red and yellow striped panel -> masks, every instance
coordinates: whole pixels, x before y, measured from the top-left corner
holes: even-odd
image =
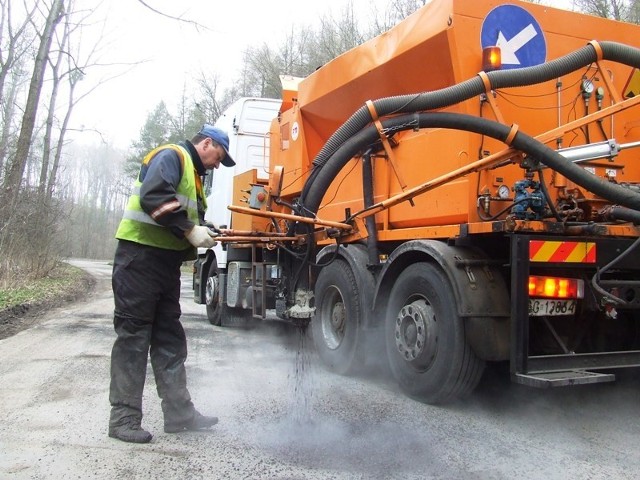
[[[578,263],[595,263],[596,259],[596,244],[592,242],[560,241],[553,241],[531,240],[529,246],[529,251],[530,261],[535,262],[555,262]]]

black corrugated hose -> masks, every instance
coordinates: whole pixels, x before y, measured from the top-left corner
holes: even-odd
[[[622,186],[605,180],[589,173],[544,144],[522,132],[517,132],[510,145],[546,165],[587,190],[612,202],[634,210],[640,210],[640,194]],[[397,131],[418,128],[446,128],[467,131],[491,137],[503,142],[507,139],[511,131],[509,126],[487,119],[464,114],[440,112],[424,113],[398,116],[382,121],[383,129]],[[346,163],[365,147],[377,141],[379,135],[375,125],[370,125],[360,131],[342,144],[317,173],[312,184],[308,187],[305,202],[305,209],[310,212],[316,212],[325,193],[336,176]]]
[[[303,208],[303,214],[310,215],[316,212],[321,199],[329,185],[327,177],[334,178],[340,168],[324,168],[330,161],[338,164],[345,163],[361,149],[377,140],[378,134],[375,128],[364,128],[371,124],[372,118],[368,107],[364,105],[349,118],[328,140],[313,161],[314,168],[303,187],[299,203]],[[372,101],[379,117],[439,109],[455,104],[485,93],[486,87],[479,75],[462,83],[436,91],[388,97]],[[587,66],[599,60],[594,46],[591,43],[574,52],[544,64],[518,69],[492,71],[486,74],[493,89],[524,86],[552,80]],[[512,146],[532,155],[585,188],[606,198],[610,195],[621,200],[611,200],[634,209],[640,206],[639,196],[618,186],[607,188],[613,184],[602,181],[595,182],[595,177],[584,173],[582,169],[565,160],[556,152],[526,135],[519,132]],[[420,128],[433,127],[430,122],[451,124],[443,127],[472,131],[504,140],[510,127],[470,116],[428,118],[421,116]],[[598,43],[602,51],[602,59],[640,68],[640,49],[619,43],[606,41]],[[346,161],[341,153],[339,159],[333,160],[340,152],[351,152]],[[398,121],[393,120],[393,126],[408,121],[405,115]],[[390,127],[388,121],[382,122],[385,129]],[[489,134],[489,130],[496,132],[497,136]]]

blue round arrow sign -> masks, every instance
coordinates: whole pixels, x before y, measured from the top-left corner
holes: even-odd
[[[482,48],[490,46],[497,46],[501,47],[502,69],[508,69],[532,66],[544,63],[546,59],[546,41],[541,27],[532,15],[524,8],[514,5],[506,4],[494,8],[488,13],[483,22],[481,32],[481,42]]]

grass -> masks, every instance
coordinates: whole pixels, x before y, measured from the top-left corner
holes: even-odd
[[[80,291],[85,290],[87,285],[91,285],[93,281],[89,275],[84,270],[61,261],[46,277],[34,280],[22,281],[16,286],[0,286],[0,312],[17,307],[35,305],[52,302],[57,304],[56,300],[63,299],[76,294]],[[185,262],[180,269],[184,273],[189,274],[193,273],[193,262]]]
[[[67,296],[77,292],[80,287],[86,283],[87,279],[87,274],[81,269],[65,263],[60,263],[50,273],[47,277],[29,281],[22,282],[16,286],[11,286],[0,288],[0,311],[24,305],[32,305],[56,300]]]

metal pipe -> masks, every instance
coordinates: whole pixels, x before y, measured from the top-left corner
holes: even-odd
[[[371,148],[363,156],[362,168],[363,170],[363,196],[365,208],[371,207],[374,203],[373,170],[373,165],[371,157]],[[366,217],[365,222],[368,235],[367,241],[368,261],[370,266],[376,266],[380,264],[378,246],[378,234],[374,215]]]
[[[239,213],[268,218],[280,218],[291,221],[335,228],[341,229],[349,231],[352,230],[352,226],[348,224],[344,223],[323,220],[315,218],[305,217],[289,214],[267,211],[253,209],[248,207],[244,207],[229,205],[228,209],[234,212]]]
[[[640,141],[623,144],[618,144],[614,138],[601,142],[556,150],[557,152],[567,159],[575,163],[579,163],[587,161],[605,158],[610,158],[616,156],[620,151],[631,148],[635,148],[640,146]]]

